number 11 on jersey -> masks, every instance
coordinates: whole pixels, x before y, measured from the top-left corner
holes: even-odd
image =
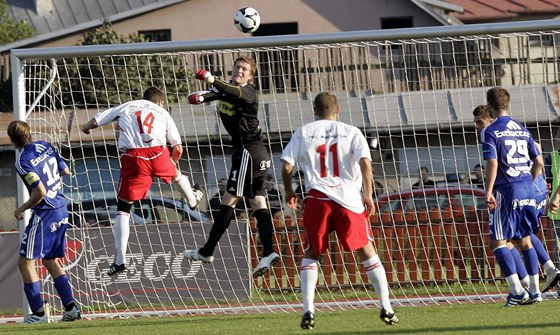
[[[327,168],[327,160],[330,159],[332,163],[332,173],[334,177],[339,177],[339,167],[337,149],[337,143],[334,143],[327,148],[325,144],[318,146],[316,150],[320,157],[320,168],[321,178],[326,178],[328,173]]]

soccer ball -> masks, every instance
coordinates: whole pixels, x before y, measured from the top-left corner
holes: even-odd
[[[255,31],[259,28],[260,22],[260,16],[258,12],[254,8],[250,7],[242,8],[235,12],[233,19],[234,19],[234,24],[237,28],[239,30],[244,33],[251,33]]]

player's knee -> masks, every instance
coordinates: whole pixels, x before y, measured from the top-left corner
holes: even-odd
[[[178,171],[177,172],[176,176],[172,179],[172,183],[178,183],[181,179],[183,175]]]
[[[134,202],[127,202],[123,200],[119,199],[118,198],[117,207],[117,211],[123,212],[130,213],[133,203]]]

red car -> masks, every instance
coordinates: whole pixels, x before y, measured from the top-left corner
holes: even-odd
[[[423,209],[430,212],[436,209],[442,211],[448,208],[463,208],[464,210],[473,209],[481,210],[486,209],[485,194],[483,189],[475,187],[465,186],[467,187],[450,187],[428,188],[414,189],[380,195],[377,200],[377,205],[378,213],[402,211],[404,213],[412,211],[417,213]]]

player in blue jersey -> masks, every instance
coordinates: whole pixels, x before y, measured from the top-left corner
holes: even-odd
[[[481,131],[481,139],[483,150],[483,157],[486,161],[486,183],[485,188],[487,205],[490,211],[490,236],[492,249],[498,263],[509,285],[510,292],[507,298],[506,306],[511,306],[542,301],[538,278],[539,265],[537,253],[531,241],[531,234],[539,225],[538,221],[533,183],[542,171],[544,165],[542,156],[530,132],[522,125],[508,116],[508,108],[510,101],[510,94],[505,88],[497,87],[487,90],[487,100],[488,106],[495,121]],[[507,247],[507,240],[513,240],[522,251],[529,278],[529,293],[523,288],[518,276],[514,259]]]
[[[540,232],[540,227],[535,227],[531,236],[531,241],[537,253],[539,263],[543,266],[546,276],[542,292],[545,292],[556,285],[560,277],[560,271],[556,268],[544,246],[536,234]],[[539,218],[544,215],[544,208],[546,203],[547,191],[547,186],[542,172],[534,182],[533,186],[535,190],[535,195],[537,214]],[[476,130],[478,134],[495,120],[491,116],[487,105],[479,105],[473,111],[474,121]],[[523,287],[529,287],[529,277],[526,269],[518,249],[514,247],[512,243],[508,241],[507,245],[513,255],[516,265],[517,272]],[[535,294],[533,302],[539,302],[543,298]],[[541,151],[540,144],[535,142],[539,151]]]
[[[80,311],[74,300],[69,279],[58,259],[65,256],[66,248],[65,234],[68,222],[68,216],[66,199],[62,193],[61,176],[70,174],[69,168],[56,151],[49,143],[42,141],[33,142],[29,125],[22,121],[14,121],[9,124],[7,131],[9,138],[16,149],[20,150],[20,155],[16,162],[16,169],[27,188],[29,193],[29,199],[14,211],[14,215],[17,220],[22,220],[24,212],[31,208],[33,212],[22,237],[18,264],[24,284],[24,291],[32,313],[24,318],[24,323],[37,323],[48,322],[41,296],[41,282],[35,267],[35,260],[40,259],[51,275],[56,289],[64,307],[62,321],[73,321],[81,318]]]

